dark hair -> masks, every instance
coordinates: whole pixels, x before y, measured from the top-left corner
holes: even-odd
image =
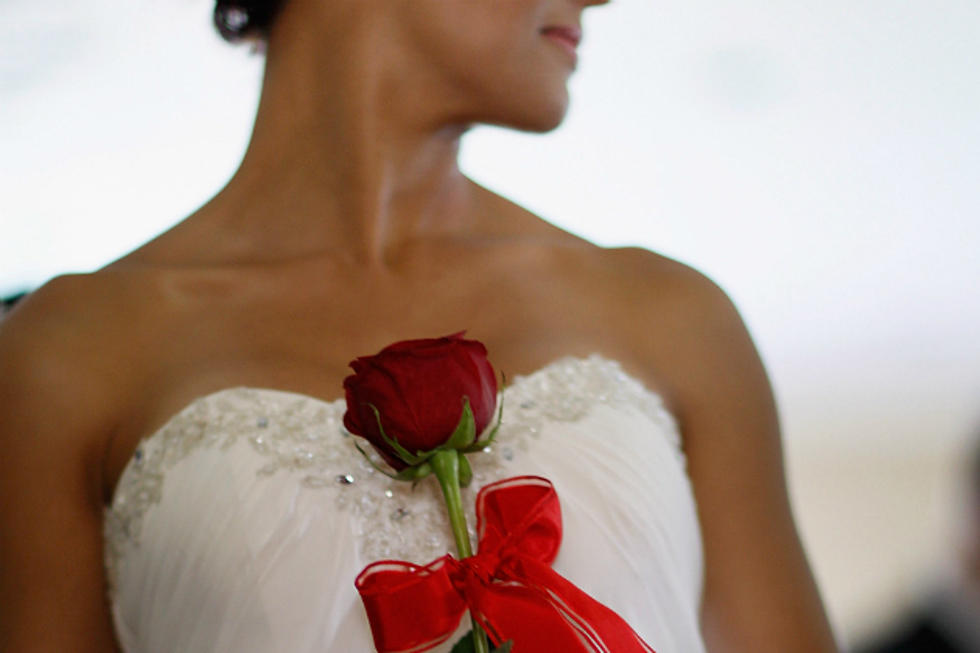
[[[215,26],[222,37],[229,42],[236,42],[246,38],[255,37],[263,38],[267,37],[269,31],[284,0],[217,0],[213,16]]]

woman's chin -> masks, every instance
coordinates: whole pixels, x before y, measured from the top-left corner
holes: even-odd
[[[548,98],[540,97],[533,100],[527,100],[519,106],[515,108],[495,123],[522,131],[537,133],[546,133],[552,131],[562,124],[568,112],[569,106],[569,98],[567,92],[559,94],[555,94]]]
[[[564,120],[567,110],[560,111],[546,116],[539,116],[536,120],[527,122],[525,125],[516,127],[518,130],[536,133],[545,133],[550,132],[558,128]]]

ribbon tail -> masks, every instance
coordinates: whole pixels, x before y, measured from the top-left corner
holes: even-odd
[[[553,604],[570,622],[575,623],[580,630],[596,638],[605,647],[596,650],[607,650],[613,653],[655,653],[654,649],[640,637],[620,615],[586,593],[549,567],[534,560],[521,560],[526,582],[537,584],[539,591],[546,592]]]
[[[655,653],[654,649],[641,638],[617,613],[594,599],[549,567],[533,559],[521,557],[508,561],[506,579],[489,584],[473,583],[464,592],[471,609],[496,645],[508,640],[514,640],[513,653]]]

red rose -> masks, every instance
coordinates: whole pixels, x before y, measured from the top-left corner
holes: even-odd
[[[447,443],[463,416],[463,398],[468,398],[475,422],[477,438],[492,421],[497,401],[497,382],[484,345],[477,341],[464,339],[461,332],[447,337],[404,341],[392,344],[373,356],[360,357],[349,363],[355,373],[344,380],[347,408],[343,424],[349,432],[366,438],[391,466],[399,470],[409,466],[383,438],[373,407],[379,412],[384,434],[412,453],[428,451]]]

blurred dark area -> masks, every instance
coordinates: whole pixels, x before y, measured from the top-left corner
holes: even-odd
[[[965,526],[961,541],[957,543],[958,558],[955,577],[944,579],[913,609],[903,615],[889,628],[855,649],[853,653],[980,653],[980,427],[974,430],[973,449],[964,472],[964,482],[967,493],[966,512],[962,517]]]
[[[24,297],[28,294],[27,291],[5,297],[0,300],[0,317],[1,317],[8,312]]]
[[[908,622],[882,635],[875,641],[855,651],[855,653],[980,653],[973,643],[969,643],[969,638],[957,633],[964,628],[957,621],[955,617],[952,618],[945,613],[951,606],[947,606],[945,601],[936,601],[933,605],[925,606],[914,614],[908,616]]]

